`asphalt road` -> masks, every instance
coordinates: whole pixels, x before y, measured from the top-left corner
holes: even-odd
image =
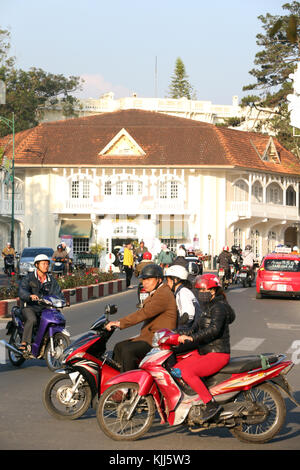
[[[286,422],[279,435],[267,444],[259,445],[242,443],[233,437],[227,429],[212,430],[199,433],[193,433],[183,426],[172,427],[162,424],[156,418],[154,425],[148,434],[138,441],[132,442],[115,442],[106,437],[99,428],[95,416],[95,412],[92,408],[80,419],[73,421],[60,421],[49,415],[42,403],[42,390],[52,375],[42,360],[29,360],[18,369],[3,360],[3,353],[0,365],[0,450],[102,450],[117,451],[120,457],[125,450],[127,456],[139,451],[148,451],[168,450],[173,454],[177,451],[208,450],[300,450],[300,409],[285,397],[287,412]],[[255,299],[255,289],[233,287],[228,293],[228,300],[235,309],[237,317],[231,328],[232,357],[267,352],[283,352],[296,363],[288,377],[296,398],[300,403],[300,301],[284,299]],[[117,319],[135,310],[136,299],[136,288],[110,297],[74,306],[64,310],[69,330],[73,338],[85,332],[95,319],[102,314],[107,303],[116,303],[120,309],[113,319]],[[129,330],[117,331],[110,340],[109,348],[113,347],[114,343],[135,335],[140,330],[138,325]],[[5,321],[0,320],[0,339],[5,337]],[[137,460],[134,466],[140,466]],[[162,466],[156,461],[156,466]],[[190,455],[186,452],[187,460]]]

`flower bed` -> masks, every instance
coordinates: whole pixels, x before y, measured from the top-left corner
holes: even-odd
[[[63,289],[67,289],[97,284],[117,279],[119,275],[112,273],[106,273],[100,272],[97,268],[93,268],[86,272],[79,271],[63,276],[59,277],[57,280],[62,290]],[[18,283],[16,277],[12,277],[8,286],[0,287],[0,300],[12,299],[18,297]]]

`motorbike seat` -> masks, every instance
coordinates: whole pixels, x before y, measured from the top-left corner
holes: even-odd
[[[262,367],[262,359],[260,355],[252,355],[248,356],[243,356],[239,357],[231,358],[228,364],[223,368],[219,371],[226,374],[234,374],[250,371],[254,369],[258,369]],[[278,356],[273,353],[270,353],[262,355],[267,359],[270,365],[278,360]]]

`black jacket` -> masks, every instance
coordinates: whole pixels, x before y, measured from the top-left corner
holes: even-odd
[[[219,267],[226,269],[228,269],[230,264],[233,264],[233,261],[231,257],[231,253],[223,251],[219,256],[217,260],[217,263],[219,263]]]
[[[46,295],[51,296],[55,296],[65,301],[65,298],[56,279],[50,274],[47,274],[47,281],[42,284],[39,280],[35,272],[29,272],[21,281],[19,287],[19,295],[21,302],[21,307],[23,307],[25,302],[27,307],[31,307],[35,312],[41,312],[45,307],[38,304],[30,299],[30,295],[36,295],[40,298]]]
[[[194,341],[189,343],[189,350],[197,348],[200,354],[206,354],[210,352],[230,353],[230,345],[229,324],[233,322],[235,318],[235,312],[222,295],[214,298],[210,303],[200,305],[203,310],[197,322],[192,326],[190,330],[185,329],[181,332],[178,328],[178,332],[192,337]],[[181,346],[179,346],[176,352],[181,352]],[[182,346],[187,346],[187,341],[186,343]]]

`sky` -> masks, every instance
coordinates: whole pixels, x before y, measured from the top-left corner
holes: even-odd
[[[197,99],[210,101],[214,104],[231,104],[234,94],[240,99],[247,94],[241,88],[256,81],[248,72],[254,67],[255,54],[261,49],[256,45],[256,35],[264,31],[258,16],[268,13],[275,15],[289,14],[281,7],[289,0],[86,0],[0,0],[0,29],[9,29],[11,36],[11,46],[10,55],[16,56],[16,67],[25,70],[35,67],[54,74],[63,74],[66,78],[73,75],[82,77],[85,81],[83,89],[77,96],[83,98],[99,98],[103,93],[114,92],[116,99],[134,94],[141,97],[167,97],[176,60],[179,56],[184,63],[189,80],[195,91]]]

